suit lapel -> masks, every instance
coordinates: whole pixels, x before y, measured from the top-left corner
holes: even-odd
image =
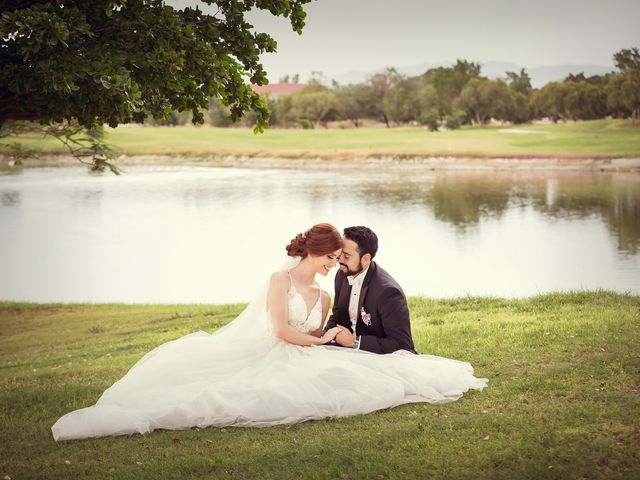
[[[368,285],[363,285],[361,291],[358,304],[357,314],[358,320],[362,321],[362,311],[365,299],[368,289]]]
[[[349,317],[348,308],[349,310],[349,301],[351,294],[351,287],[348,283],[345,275],[342,281],[340,289],[340,292],[338,304],[338,310],[341,314],[341,316],[346,316],[347,321]]]
[[[375,273],[376,267],[374,261],[370,265],[363,283],[361,290],[358,304],[357,317],[358,321],[364,323],[362,320],[362,314],[361,314],[366,297],[369,288],[369,284],[371,281]]]

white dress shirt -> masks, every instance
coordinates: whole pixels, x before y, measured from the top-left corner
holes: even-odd
[[[352,288],[349,303],[349,315],[353,332],[356,336],[356,325],[358,317],[358,307],[362,286],[369,267],[364,270],[355,276],[347,276],[347,281]]]

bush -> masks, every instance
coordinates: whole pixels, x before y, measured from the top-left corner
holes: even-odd
[[[445,126],[448,130],[452,130],[459,129],[461,126],[461,120],[453,116],[447,116],[445,119]]]
[[[423,114],[421,114],[420,119],[421,123],[427,126],[430,131],[438,131],[440,121],[438,112],[435,108]]]
[[[314,129],[313,123],[309,120],[305,118],[301,118],[300,120],[299,118],[299,123],[303,129]]]
[[[453,130],[458,129],[465,123],[465,119],[466,115],[464,111],[459,110],[455,110],[452,114],[446,116],[444,126],[449,130]]]

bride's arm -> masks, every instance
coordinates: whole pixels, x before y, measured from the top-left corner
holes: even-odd
[[[275,335],[279,338],[293,344],[306,346],[313,345],[320,345],[328,342],[334,338],[338,331],[338,329],[327,331],[323,336],[318,337],[300,332],[288,323],[288,315],[287,294],[289,287],[289,279],[286,272],[277,272],[272,275],[269,287],[267,302]]]

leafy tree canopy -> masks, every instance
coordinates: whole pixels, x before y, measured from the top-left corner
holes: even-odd
[[[343,116],[343,108],[338,99],[336,93],[316,80],[312,80],[306,84],[302,90],[295,92],[291,95],[291,110],[290,115],[300,120],[304,125],[308,125],[317,128],[324,122],[331,120],[335,120]]]
[[[616,66],[619,70],[624,71],[631,69],[640,69],[640,52],[638,48],[632,48],[630,49],[623,49],[615,53],[613,58]]]
[[[383,102],[384,98],[389,90],[400,83],[404,77],[394,68],[386,68],[385,71],[374,74],[368,80],[368,82],[371,86],[374,94],[375,102],[373,108],[376,114],[374,115],[382,118],[388,128],[390,127],[388,114],[385,110]]]
[[[374,118],[378,113],[375,107],[376,103],[376,96],[372,86],[367,84],[352,84],[344,86],[340,86],[335,90],[339,101],[343,106],[345,117],[349,119],[357,129],[360,125],[361,118]]]
[[[523,67],[518,74],[518,72],[506,72],[507,77],[510,87],[515,91],[526,95],[530,94],[532,90],[531,81],[530,77]]]
[[[177,10],[160,0],[94,0],[16,1],[0,0],[0,127],[9,120],[26,120],[44,123],[76,122],[87,129],[105,123],[116,127],[119,123],[142,122],[147,115],[165,119],[174,111],[192,110],[194,123],[203,123],[203,111],[208,109],[211,96],[229,108],[233,120],[252,110],[257,113],[256,131],[268,125],[269,112],[262,99],[252,91],[247,81],[260,85],[267,83],[267,77],[259,58],[260,53],[276,51],[276,41],[266,33],[255,32],[245,18],[247,12],[255,8],[269,11],[273,15],[289,18],[294,31],[301,33],[305,18],[303,6],[312,0],[200,0],[205,4],[216,6],[219,10],[213,15],[203,13],[198,6]]]
[[[450,67],[440,67],[428,70],[423,76],[426,82],[431,83],[436,90],[439,100],[439,104],[438,109],[441,116],[451,114],[453,109],[452,105],[456,97],[458,97],[469,80],[475,78],[479,78],[481,73],[481,66],[479,63],[469,62],[465,60],[457,59],[456,63]]]
[[[608,105],[614,108],[631,111],[632,123],[635,123],[640,116],[640,50],[637,48],[623,49],[614,54],[614,62],[621,73],[611,75],[607,87]]]

